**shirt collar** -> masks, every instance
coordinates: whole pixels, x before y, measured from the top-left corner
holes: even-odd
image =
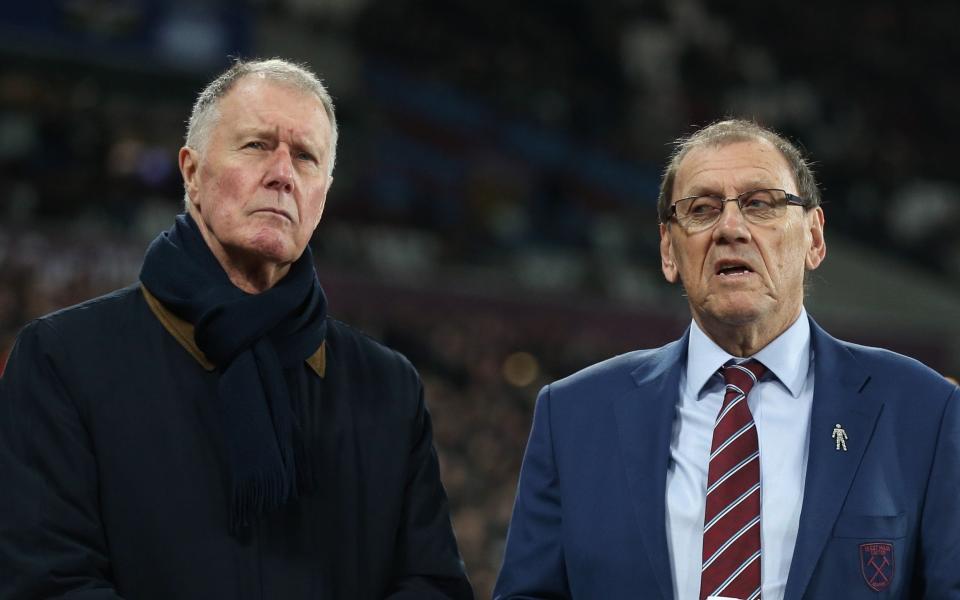
[[[794,398],[798,398],[806,380],[810,364],[810,327],[805,308],[802,308],[799,316],[791,326],[752,357],[762,362],[787,389]],[[731,355],[721,348],[702,331],[693,319],[689,337],[686,370],[687,395],[698,398],[701,391],[722,365],[731,360],[738,358]]]

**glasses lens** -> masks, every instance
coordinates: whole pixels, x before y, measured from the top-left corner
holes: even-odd
[[[687,230],[696,230],[709,227],[717,221],[723,209],[723,200],[713,196],[701,196],[693,198],[684,199],[677,203],[677,211],[678,219]]]
[[[760,223],[772,220],[782,216],[786,208],[786,196],[782,190],[770,189],[762,189],[749,192],[740,197],[741,212],[750,222]]]

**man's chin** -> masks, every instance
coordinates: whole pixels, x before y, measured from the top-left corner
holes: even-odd
[[[245,244],[244,251],[249,256],[258,258],[267,263],[289,263],[294,261],[303,251],[297,252],[292,241],[289,237],[269,229],[259,231]]]
[[[710,320],[723,325],[738,327],[753,323],[760,319],[769,312],[769,306],[764,306],[762,301],[751,294],[736,294],[709,304],[699,311]]]

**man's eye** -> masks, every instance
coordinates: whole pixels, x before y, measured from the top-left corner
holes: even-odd
[[[710,214],[719,210],[722,204],[712,197],[698,197],[692,201],[688,212],[692,215],[699,215]]]
[[[265,142],[259,141],[250,141],[243,145],[244,148],[249,148],[261,150],[266,148]]]
[[[759,195],[748,198],[744,204],[744,208],[756,210],[763,210],[771,208],[775,202],[768,196]]]
[[[317,161],[315,157],[311,154],[307,152],[301,152],[297,154],[297,158],[300,160],[316,163]]]

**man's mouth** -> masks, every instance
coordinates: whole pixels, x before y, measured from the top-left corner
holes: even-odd
[[[291,222],[293,221],[291,216],[287,212],[280,209],[268,208],[263,208],[265,209],[260,209],[254,212],[273,214],[286,219]]]
[[[725,261],[717,264],[715,272],[716,275],[725,276],[733,276],[749,274],[754,272],[747,264],[738,262],[729,262]]]

